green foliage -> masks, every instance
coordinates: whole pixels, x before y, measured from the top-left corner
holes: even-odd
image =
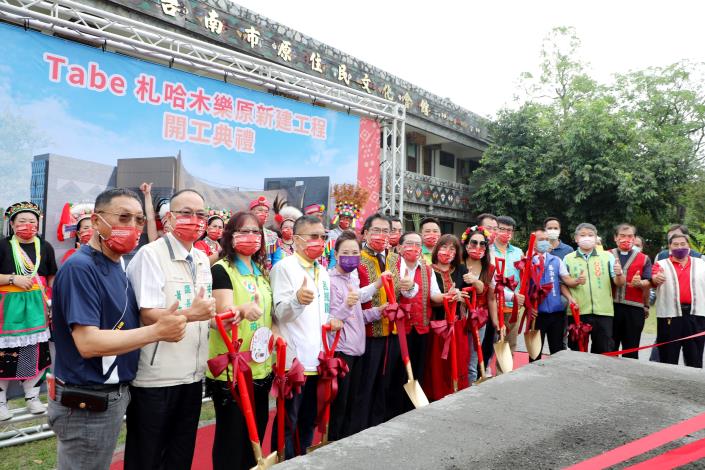
[[[700,70],[692,64],[676,64],[663,68],[652,68],[616,77],[613,84],[602,86],[589,77],[582,62],[576,59],[579,41],[571,28],[557,28],[547,37],[542,54],[541,75],[536,79],[530,74],[524,74],[526,96],[518,108],[501,110],[490,128],[493,140],[471,182],[477,189],[473,198],[477,210],[513,215],[524,228],[532,229],[549,215],[561,218],[566,234],[580,222],[588,221],[596,224],[608,247],[612,242],[612,227],[623,221],[634,222],[652,249],[662,244],[663,226],[687,216],[689,222],[705,231],[705,194],[699,169],[705,130],[705,93],[694,75]]]

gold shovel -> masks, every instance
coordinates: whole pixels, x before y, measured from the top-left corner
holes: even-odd
[[[541,338],[540,331],[535,329],[536,319],[534,318],[531,324],[531,329],[527,330],[524,334],[524,339],[527,351],[532,360],[534,360],[540,357],[542,349],[542,343]]]

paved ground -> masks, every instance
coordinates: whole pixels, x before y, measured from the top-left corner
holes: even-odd
[[[381,468],[429,469],[504,468],[559,468],[576,463],[702,413],[705,409],[705,372],[697,369],[566,351],[550,358],[498,377],[351,437],[331,444],[311,454],[282,464],[280,469],[329,469],[334,467],[347,470]],[[705,437],[705,432],[697,432],[633,459],[629,463],[641,461],[667,450]],[[705,464],[694,463],[689,468],[705,468]]]

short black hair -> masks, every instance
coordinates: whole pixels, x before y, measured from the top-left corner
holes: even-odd
[[[431,223],[435,223],[439,228],[440,230],[440,220],[434,217],[425,217],[420,221],[419,228],[422,229],[425,224]]]
[[[484,225],[482,224],[483,220],[488,218],[495,221],[498,220],[496,216],[490,213],[483,213],[479,215],[478,215],[476,219],[476,225],[480,226]]]
[[[635,236],[637,232],[637,228],[633,225],[628,223],[622,223],[618,225],[617,225],[614,230],[614,235],[618,235],[620,231],[627,229],[633,229]]]
[[[690,236],[686,234],[675,234],[671,236],[668,241],[668,245],[670,246],[674,240],[680,238],[684,238],[688,243],[690,246]]]
[[[374,221],[379,219],[387,221],[389,225],[390,231],[392,226],[390,217],[379,212],[371,215],[365,220],[362,229],[362,234],[366,233],[370,228]]]
[[[543,227],[545,228],[548,222],[553,221],[554,221],[558,222],[559,226],[561,226],[561,222],[560,221],[557,217],[550,216],[546,218],[545,218],[543,222]]]
[[[294,224],[293,231],[294,234],[298,234],[300,230],[303,225],[315,225],[319,224],[322,225],[323,223],[319,218],[311,215],[303,215],[296,220]]]
[[[97,212],[112,202],[112,200],[118,197],[129,197],[134,199],[139,202],[141,208],[142,206],[142,201],[136,193],[130,189],[126,188],[112,188],[114,189],[109,189],[102,192],[97,196],[94,205],[94,212]]]
[[[388,218],[390,221],[391,222],[398,222],[403,224],[400,218],[399,217],[394,215],[395,216],[388,216]]]
[[[334,250],[338,252],[341,244],[347,241],[353,240],[357,242],[358,247],[362,248],[359,240],[354,232],[350,230],[345,230],[340,234],[336,240]]]
[[[170,200],[170,204],[179,196],[183,194],[188,192],[196,194],[198,196],[205,202],[205,198],[204,197],[201,193],[194,189],[186,188],[188,189],[183,189],[176,192],[171,196]]]
[[[669,233],[676,230],[680,230],[684,235],[689,235],[689,231],[686,225],[682,224],[674,224],[670,225],[667,231],[667,233]],[[670,240],[669,243],[670,245]]]
[[[516,223],[514,219],[512,217],[508,216],[500,216],[496,218],[497,223],[499,224],[506,225],[510,226],[514,228],[516,227]]]
[[[404,233],[403,233],[400,238],[399,241],[399,245],[402,245],[406,238],[411,235],[416,235],[420,236],[420,234],[414,231],[408,231]]]

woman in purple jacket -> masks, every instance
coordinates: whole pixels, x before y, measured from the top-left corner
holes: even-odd
[[[361,304],[368,302],[381,287],[381,279],[361,289],[357,271],[360,261],[360,244],[354,232],[348,230],[339,235],[336,241],[334,250],[336,262],[335,268],[329,271],[330,279],[330,316],[342,320],[344,324],[335,356],[342,358],[348,364],[349,372],[344,378],[338,378],[338,393],[331,407],[329,430],[329,440],[339,440],[351,434],[348,424],[350,423],[350,415],[355,411],[351,409],[352,401],[348,398],[356,396],[358,387],[361,381],[361,361],[365,348],[365,324],[379,319],[384,308],[383,306],[363,310]],[[333,342],[333,334],[328,341]]]

